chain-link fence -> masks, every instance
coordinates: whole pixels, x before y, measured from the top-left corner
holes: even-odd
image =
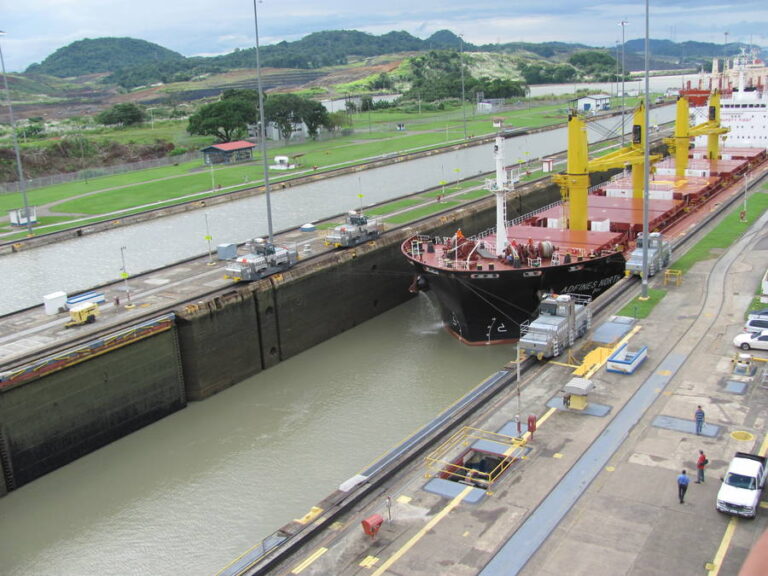
[[[88,179],[171,165],[192,161],[201,158],[201,153],[197,151],[192,151],[183,154],[111,166],[88,168],[75,172],[59,174],[25,180],[26,189],[35,189],[53,185],[79,181],[87,181]],[[18,182],[0,183],[0,193],[14,193],[19,191]]]

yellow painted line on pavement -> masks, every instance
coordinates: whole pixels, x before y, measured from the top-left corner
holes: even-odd
[[[764,456],[766,455],[766,451],[768,451],[768,435],[766,435],[760,448],[758,452],[759,457],[760,456]]]
[[[290,574],[299,574],[308,567],[315,561],[328,551],[329,548],[321,547],[292,570]]]
[[[732,517],[727,527],[717,552],[713,561],[713,567],[708,571],[708,576],[717,576],[719,572],[726,553],[734,534],[737,520],[737,517]]]
[[[379,576],[383,573],[407,552],[428,532],[435,526],[449,513],[463,501],[463,499],[475,488],[468,486],[459,494],[444,508],[398,550],[371,575],[374,576]]]
[[[366,568],[371,568],[378,562],[379,558],[374,556],[369,555],[361,562],[360,562],[359,566]]]
[[[537,431],[539,426],[545,422],[551,416],[558,411],[557,408],[550,408],[541,418],[537,420]]]

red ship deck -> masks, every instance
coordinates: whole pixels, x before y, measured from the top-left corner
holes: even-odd
[[[744,159],[740,158],[709,160],[701,157],[693,157],[688,160],[687,173],[697,176],[729,176],[739,171],[744,165]],[[655,164],[655,169],[657,174],[674,174],[675,170],[675,160],[667,158]]]
[[[690,175],[678,180],[674,175],[674,165],[669,170],[669,174],[663,174],[667,170],[663,165],[659,168],[660,174],[655,174],[649,185],[652,207],[662,207],[662,202],[670,202],[670,198],[683,204],[695,204],[702,198],[712,192],[720,180],[715,177]],[[632,182],[630,176],[614,180],[606,186],[606,193],[609,197],[613,196],[626,197],[630,196],[632,192]]]
[[[598,254],[603,250],[609,250],[622,244],[626,236],[620,232],[578,231],[540,226],[517,225],[507,228],[508,242],[513,245],[522,246],[532,243],[551,242],[558,254],[563,257],[568,253],[574,261],[589,257],[590,254]],[[496,270],[516,269],[513,264],[495,256],[496,234],[487,234],[479,238],[471,238],[481,244],[481,249],[477,254],[478,258],[469,264],[470,269],[486,264],[493,264]],[[450,267],[456,269],[464,267],[462,260],[453,261],[444,244],[437,244],[432,251],[422,248],[419,252],[418,260],[426,265],[438,268]],[[550,264],[546,258],[542,265]]]
[[[632,237],[642,230],[643,218],[643,199],[590,195],[588,199],[588,219],[590,223],[609,221],[611,231],[624,233],[629,230],[633,231]],[[681,208],[681,203],[677,200],[666,200],[656,199],[649,203],[649,227],[653,229],[660,226],[665,222],[673,218]],[[540,219],[558,218],[562,212],[562,208],[556,207],[537,215]]]

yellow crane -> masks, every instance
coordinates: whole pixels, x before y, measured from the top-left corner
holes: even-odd
[[[676,177],[684,178],[688,164],[690,139],[702,135],[707,135],[707,159],[717,159],[720,155],[719,136],[727,133],[731,129],[720,126],[720,93],[716,89],[710,96],[708,108],[708,120],[694,127],[690,127],[689,115],[690,115],[688,99],[683,95],[678,98],[676,108],[675,137],[663,140],[674,154],[675,159]]]
[[[560,186],[564,203],[567,207],[568,228],[572,230],[587,230],[588,222],[588,206],[589,174],[593,172],[602,171],[613,168],[632,166],[633,198],[643,198],[643,172],[642,167],[644,163],[644,140],[647,135],[644,117],[644,107],[642,103],[635,111],[633,117],[632,140],[627,146],[591,161],[588,157],[588,142],[585,121],[575,113],[570,116],[568,126],[568,149],[567,168],[565,173],[553,176],[553,181]],[[658,161],[661,155],[650,155],[650,163]]]

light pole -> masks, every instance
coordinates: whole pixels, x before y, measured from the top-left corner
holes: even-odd
[[[624,59],[625,51],[625,27],[628,21],[622,20],[619,24],[622,30],[621,53],[621,90],[622,94],[621,105],[622,110],[621,119],[621,146],[624,147],[625,129],[625,89],[624,85],[625,73],[625,63]]]
[[[154,107],[149,107],[151,108],[147,108],[147,110],[150,114],[151,122],[151,130],[155,129],[154,128],[154,110],[158,108]]]
[[[124,289],[126,293],[127,301],[126,308],[133,308],[134,304],[133,306],[131,299],[131,293],[129,288],[128,281],[129,274],[126,269],[125,254],[126,246],[121,246],[120,250],[121,250],[122,269],[121,276],[124,281]]]
[[[749,185],[748,177],[748,173],[745,173],[744,180],[745,184],[744,191],[744,196],[743,211],[742,210],[743,217],[740,219],[744,222],[748,221],[747,220],[747,197]]]
[[[649,51],[649,0],[645,0],[645,30],[644,53],[645,92],[644,97],[644,124],[642,137],[644,152],[644,160],[643,164],[644,178],[643,211],[643,230],[644,238],[647,239],[649,230],[649,188],[650,154],[649,139],[647,134],[649,122]],[[648,276],[649,269],[648,262],[648,241],[643,241],[641,298],[643,300],[648,300]]]
[[[273,241],[273,231],[271,210],[270,191],[267,154],[266,145],[266,121],[264,113],[264,103],[261,74],[258,25],[257,4],[257,0],[253,0],[256,50],[257,82],[260,125],[260,146],[262,153],[267,218],[268,230],[268,241],[271,245]]]
[[[463,125],[464,139],[467,140],[467,125],[466,121],[465,100],[465,83],[464,76],[463,53],[463,35],[460,35],[460,58],[461,86],[461,101],[463,121]]]
[[[215,265],[212,254],[212,247],[211,245],[212,237],[210,233],[207,213],[204,213],[206,230],[205,240],[207,241],[209,258],[207,263],[210,267],[211,265]]]
[[[618,99],[619,91],[620,67],[620,59],[619,55],[620,53],[619,42],[617,39],[616,44],[616,66],[617,64],[616,81],[615,89],[616,96]]]
[[[7,78],[1,46],[0,49],[0,64],[2,71],[4,86],[8,109],[16,160],[18,181],[18,185],[22,194],[24,209],[24,216],[28,232],[32,234],[32,226],[30,212],[21,160],[19,145],[16,130],[16,125]],[[0,31],[0,36],[4,35],[5,31]]]

